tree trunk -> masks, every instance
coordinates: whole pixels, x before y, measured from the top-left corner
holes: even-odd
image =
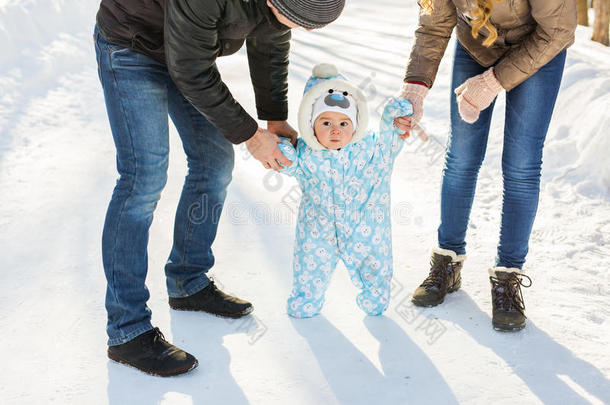
[[[594,14],[593,35],[591,39],[594,41],[599,42],[607,46],[610,46],[609,30],[610,26],[610,0],[595,0],[593,6],[594,4]]]
[[[577,11],[578,25],[588,26],[589,25],[588,20],[588,0],[577,0]]]

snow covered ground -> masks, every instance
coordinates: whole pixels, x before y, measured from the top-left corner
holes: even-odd
[[[104,294],[105,282],[101,266],[100,239],[105,210],[116,178],[114,151],[97,74],[91,36],[97,0],[0,0],[0,284],[5,290],[0,296],[1,345],[0,404],[269,404],[544,403],[555,404],[610,403],[610,274],[607,270],[610,253],[610,49],[589,41],[590,30],[579,27],[576,44],[569,50],[566,71],[546,146],[541,200],[526,268],[535,283],[524,291],[529,323],[521,333],[504,334],[493,331],[487,269],[493,262],[498,235],[501,198],[501,113],[494,121],[468,235],[469,257],[463,272],[463,288],[438,307],[420,310],[409,303],[410,294],[426,275],[430,248],[435,244],[443,147],[448,131],[448,91],[452,43],[441,66],[437,81],[426,102],[425,127],[433,137],[430,142],[410,141],[397,160],[393,181],[395,280],[392,305],[384,317],[365,317],[354,304],[356,293],[342,267],[337,269],[322,316],[308,320],[292,320],[283,311],[291,280],[291,252],[295,222],[292,180],[265,171],[238,146],[235,172],[215,247],[217,263],[212,273],[225,289],[254,302],[254,316],[233,322],[201,314],[169,311],[162,268],[170,249],[174,212],[187,166],[176,132],[171,133],[170,176],[151,229],[149,285],[154,322],[170,340],[199,357],[200,368],[184,376],[162,380],[110,362],[106,357]],[[368,94],[373,111],[400,85],[416,21],[416,2],[350,0],[342,18],[324,30],[294,33],[290,73],[290,106],[293,125],[302,87],[315,62],[332,61]],[[221,73],[235,95],[249,111],[254,112],[253,93],[244,70],[244,52],[220,61]],[[495,109],[504,110],[502,97]]]

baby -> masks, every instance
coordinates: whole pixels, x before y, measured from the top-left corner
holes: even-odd
[[[400,133],[392,124],[394,118],[413,114],[410,103],[403,99],[393,99],[386,105],[378,134],[368,132],[368,109],[364,94],[340,75],[334,65],[321,64],[314,67],[312,77],[308,80],[299,111],[300,138],[295,148],[286,140],[280,144],[280,149],[293,163],[280,171],[296,178],[303,192],[299,210],[293,264],[293,288],[287,304],[288,315],[301,318],[312,317],[319,313],[323,305],[325,292],[337,263],[341,259],[348,270],[351,280],[361,291],[357,297],[357,305],[368,315],[378,315],[386,311],[390,296],[390,283],[393,272],[390,209],[390,180],[394,159],[404,144],[399,138]]]

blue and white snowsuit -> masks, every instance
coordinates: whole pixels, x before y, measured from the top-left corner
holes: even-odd
[[[354,141],[339,150],[324,149],[318,144],[312,148],[309,143],[300,138],[295,149],[287,140],[280,143],[280,149],[293,164],[282,169],[282,173],[296,177],[302,191],[302,198],[299,209],[294,252],[293,269],[294,275],[292,291],[287,303],[288,314],[295,317],[311,317],[319,313],[324,303],[324,295],[339,259],[343,261],[353,282],[361,291],[357,298],[358,306],[369,315],[378,315],[387,309],[390,296],[390,283],[393,271],[390,208],[390,181],[394,159],[403,146],[403,142],[392,122],[395,117],[413,114],[410,102],[403,99],[392,99],[385,107],[378,134],[366,131]],[[301,137],[305,128],[301,126]]]

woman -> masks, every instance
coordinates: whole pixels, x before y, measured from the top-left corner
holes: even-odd
[[[419,21],[401,95],[414,105],[413,122],[417,122],[423,114],[423,101],[436,76],[437,69],[453,30],[456,26],[457,40],[452,72],[451,128],[442,179],[441,202],[441,223],[438,229],[438,247],[432,250],[430,274],[413,294],[412,303],[421,306],[434,306],[443,302],[446,293],[458,290],[461,283],[460,272],[466,257],[465,238],[479,170],[484,157],[495,98],[501,91],[506,91],[506,106],[502,166],[504,187],[500,236],[495,267],[489,270],[493,308],[493,325],[495,329],[509,331],[522,329],[526,324],[521,286],[528,287],[532,282],[521,270],[525,261],[530,233],[537,209],[543,145],[561,80],[567,49],[573,42],[576,23],[576,1],[542,0],[422,0]],[[407,136],[411,126],[410,118],[402,117],[394,122]],[[525,278],[530,284],[522,284]]]

